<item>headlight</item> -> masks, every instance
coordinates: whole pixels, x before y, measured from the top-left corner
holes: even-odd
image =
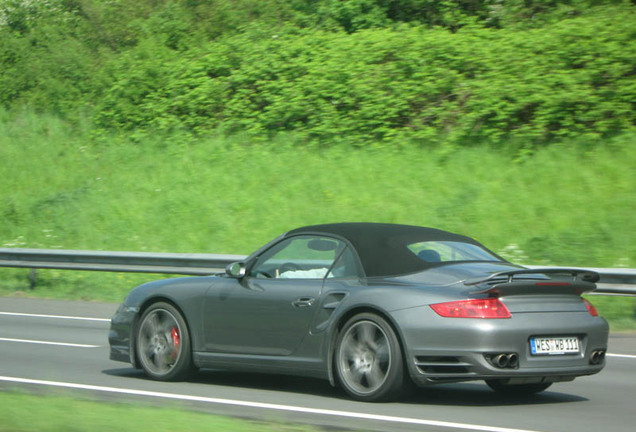
[[[120,313],[135,313],[139,312],[140,308],[139,307],[127,306],[125,304],[121,304],[117,311],[118,315]]]

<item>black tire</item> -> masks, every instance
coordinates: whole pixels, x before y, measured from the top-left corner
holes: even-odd
[[[398,339],[393,329],[386,320],[376,314],[368,313],[361,313],[348,320],[337,337],[335,353],[335,368],[337,380],[342,388],[355,400],[370,402],[394,400],[401,394],[405,380],[403,356]]]
[[[137,327],[136,340],[137,357],[140,365],[147,375],[155,380],[168,381],[176,381],[186,379],[194,370],[192,359],[190,336],[187,325],[180,312],[173,305],[163,302],[159,302],[151,305],[143,314]]]
[[[550,387],[553,383],[547,383],[521,384],[508,384],[506,379],[500,380],[495,379],[493,380],[486,380],[486,384],[492,389],[498,393],[509,395],[526,396],[535,394],[543,391]]]

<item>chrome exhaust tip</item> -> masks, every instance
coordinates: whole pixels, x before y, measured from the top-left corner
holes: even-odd
[[[507,355],[508,365],[509,368],[517,368],[519,364],[519,359],[517,354],[516,353],[512,353]]]
[[[501,369],[514,369],[518,368],[519,364],[519,357],[517,353],[498,353],[486,356],[488,361],[495,367]]]
[[[604,361],[606,352],[605,350],[597,350],[593,351],[590,357],[590,364],[592,365],[596,365],[600,364]]]
[[[509,363],[509,359],[507,354],[498,354],[500,355],[496,355],[493,359],[494,365],[500,368],[504,368],[508,367]]]

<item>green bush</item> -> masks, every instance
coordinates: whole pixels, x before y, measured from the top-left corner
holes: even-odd
[[[62,113],[81,100],[91,87],[92,64],[90,49],[79,40],[71,36],[80,32],[83,25],[71,2],[57,1],[53,0],[45,2],[6,0],[0,3],[0,94],[0,105],[7,107],[29,105],[43,111]]]
[[[140,45],[112,64],[107,81],[112,83],[97,106],[96,124],[108,128],[186,129],[199,133],[222,127],[230,131],[246,130],[254,136],[267,137],[293,130],[307,141],[326,143],[345,142],[366,143],[409,139],[429,143],[473,144],[479,142],[500,142],[547,143],[581,136],[599,140],[634,127],[636,91],[633,66],[636,50],[633,19],[617,22],[610,9],[599,9],[594,17],[575,18],[535,30],[496,30],[472,27],[453,33],[446,30],[414,27],[360,30],[353,34],[283,29],[279,32],[260,27],[181,54],[155,46]]]
[[[636,16],[631,2],[620,0],[514,0],[509,2],[465,0],[243,0],[237,1],[147,0],[50,0],[46,2],[0,0],[0,105],[10,109],[25,106],[75,119],[78,113],[90,112],[101,136],[113,130],[135,131],[140,135],[169,130],[184,130],[193,135],[202,135],[219,128],[232,133],[246,131],[255,139],[268,140],[280,133],[295,133],[303,143],[373,145],[411,140],[427,144],[467,145],[504,142],[524,147],[582,137],[597,141],[634,128],[636,91],[634,72]]]

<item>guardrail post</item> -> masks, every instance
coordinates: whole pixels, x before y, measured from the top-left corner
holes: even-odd
[[[30,284],[30,289],[33,290],[34,290],[36,285],[37,271],[35,268],[32,268],[29,273],[28,277]]]

